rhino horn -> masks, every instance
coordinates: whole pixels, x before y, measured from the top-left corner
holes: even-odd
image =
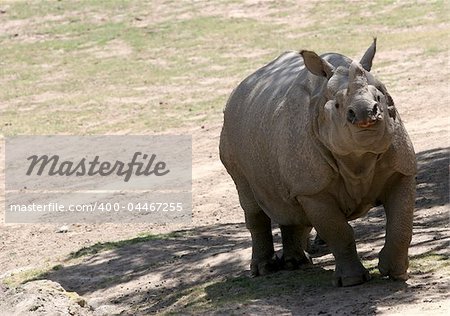
[[[364,70],[359,63],[353,61],[349,69],[349,74],[348,95],[354,95],[357,91],[366,90],[368,86],[368,82]]]
[[[360,63],[362,66],[366,71],[370,71],[372,67],[372,62],[376,52],[376,44],[377,38],[375,37],[372,44],[371,45],[367,50],[363,56],[360,62]]]
[[[303,57],[306,68],[312,73],[318,76],[322,76],[327,78],[328,80],[333,74],[334,70],[334,66],[319,56],[314,52],[305,50],[300,51],[300,53]]]

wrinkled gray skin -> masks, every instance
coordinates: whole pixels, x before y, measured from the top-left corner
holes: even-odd
[[[245,213],[246,225],[252,236],[252,252],[251,271],[254,276],[263,275],[281,268],[292,269],[310,261],[305,251],[309,232],[313,226],[329,246],[335,258],[336,264],[333,283],[338,286],[348,286],[363,283],[371,277],[358,258],[353,231],[348,221],[364,216],[372,206],[383,204],[387,218],[385,244],[379,255],[379,269],[382,275],[401,280],[407,280],[408,250],[411,239],[415,191],[416,164],[414,150],[392,100],[384,85],[369,72],[376,49],[375,40],[358,63],[340,54],[332,53],[319,56],[309,51],[285,53],[244,80],[232,93],[224,111],[224,123],[220,141],[220,158],[236,184],[241,206]],[[271,221],[280,224],[284,254],[281,260],[275,257],[271,228]]]

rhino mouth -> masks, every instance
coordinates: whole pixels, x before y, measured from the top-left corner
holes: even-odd
[[[378,153],[385,152],[389,146],[391,142],[391,138],[386,133],[384,126],[380,124],[378,124],[369,128],[358,128],[354,127],[351,132],[353,141],[358,148],[362,150],[366,150],[371,152]]]
[[[382,125],[383,124],[376,124],[366,127],[351,126],[350,131],[353,136],[354,140],[365,143],[370,142],[376,139],[382,138],[384,133],[384,129]]]
[[[359,128],[365,129],[373,126],[377,123],[377,120],[370,120],[372,121],[360,122],[355,125]]]
[[[377,128],[358,128],[360,129],[356,130],[356,133],[369,133],[367,132],[372,133],[379,132],[379,129]]]

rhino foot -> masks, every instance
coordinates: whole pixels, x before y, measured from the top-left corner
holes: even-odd
[[[382,268],[384,267],[379,264],[378,268],[382,276],[387,276],[391,279],[395,281],[404,281],[408,280],[409,276],[407,272],[401,273],[394,273],[388,269]]]
[[[307,252],[312,255],[316,257],[328,254],[330,251],[329,247],[323,239],[322,240],[318,234],[317,237],[313,240],[308,243],[307,248]]]
[[[409,263],[408,262],[407,251],[400,257],[399,251],[395,252],[385,246],[381,251],[379,255],[379,259],[378,268],[382,276],[388,276],[390,279],[398,281],[404,281],[408,280],[409,276],[407,272],[408,267]]]
[[[281,260],[275,255],[274,254],[271,258],[264,260],[252,260],[250,267],[252,277],[262,276],[270,274],[280,270],[281,264]]]
[[[345,269],[346,273],[337,267],[333,278],[333,285],[339,287],[344,287],[357,285],[369,281],[371,278],[369,273],[359,262],[359,266],[353,266],[352,265],[353,269],[348,269],[350,268]]]
[[[306,252],[305,254],[297,256],[298,257],[285,256],[283,255],[281,259],[281,268],[285,270],[295,270],[300,268],[301,266],[311,264],[313,263],[311,258],[310,257]]]
[[[384,276],[389,276],[390,279],[396,281],[403,281],[403,282],[408,280],[409,278],[409,277],[408,273],[404,273],[399,275],[385,274],[382,273],[381,275]]]
[[[344,287],[358,285],[366,282],[370,280],[371,278],[369,273],[357,276],[337,277],[333,278],[333,285],[339,287]]]

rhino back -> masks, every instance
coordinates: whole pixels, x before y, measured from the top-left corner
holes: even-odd
[[[271,112],[273,105],[283,97],[304,66],[300,55],[296,52],[286,52],[268,64],[256,71],[241,82],[231,95],[226,106],[224,114],[226,121],[231,119],[240,118],[236,123],[247,124],[246,117],[242,117],[242,114],[249,113],[253,115],[258,115],[267,111]]]
[[[289,88],[298,75],[302,65],[302,60],[300,54],[293,52],[287,52],[249,76],[238,85],[231,95],[224,110],[224,124],[221,137],[221,155],[225,166],[235,163],[247,173],[254,168],[261,168],[265,166],[255,164],[256,158],[268,155],[267,148],[271,137],[273,117],[276,107],[281,104]]]

